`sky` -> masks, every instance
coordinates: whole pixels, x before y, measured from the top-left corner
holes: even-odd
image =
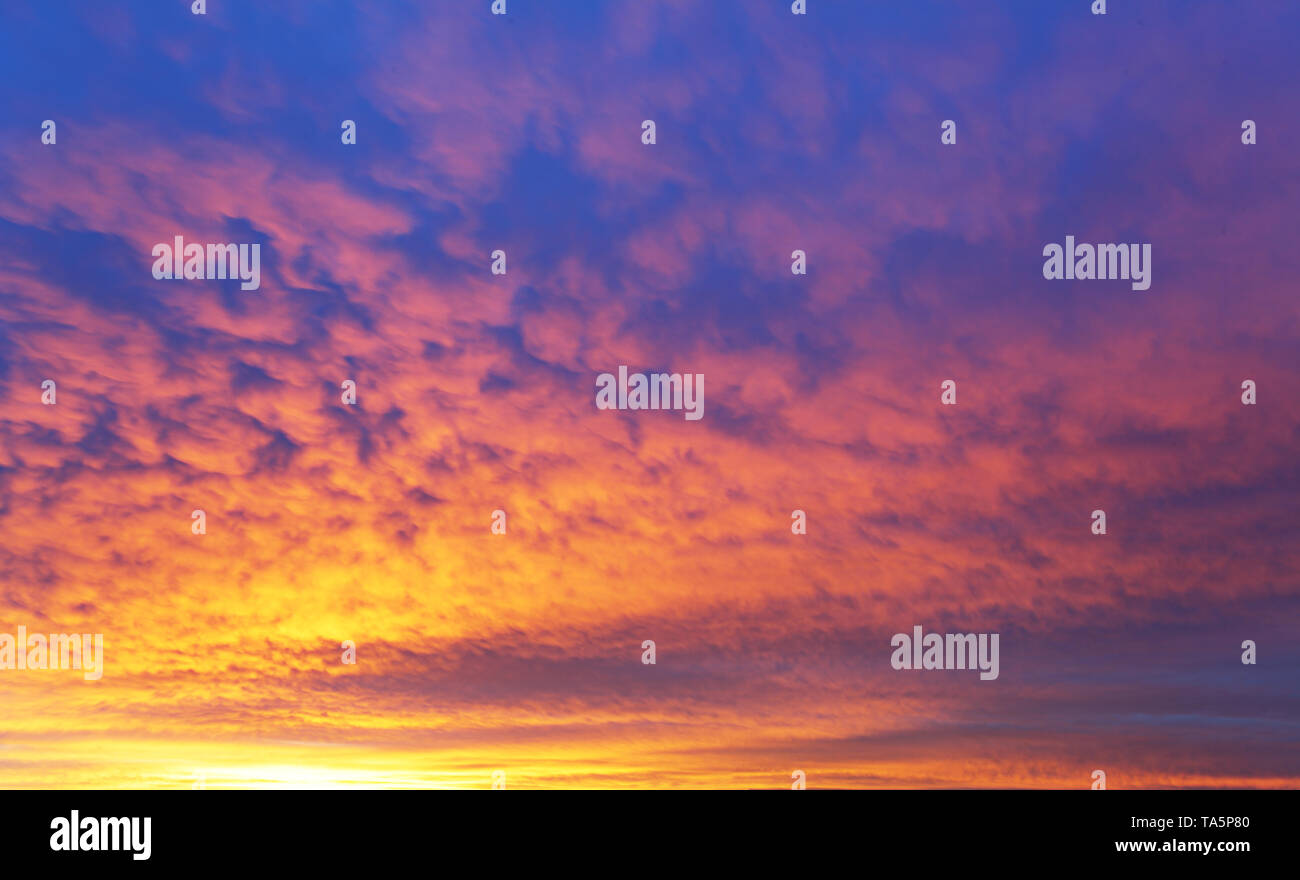
[[[1099,768],[1111,788],[1300,787],[1300,406],[1298,5],[1283,0],[1122,2],[1095,16],[1088,2],[809,2],[802,16],[785,0],[550,2],[374,2],[172,3],[9,0],[0,30],[0,632],[103,634],[103,678],[64,669],[0,669],[0,786],[9,788],[490,787],[498,770],[509,788],[789,788],[800,770],[809,788],[1089,788]],[[705,375],[704,415],[596,408],[596,376],[619,369]],[[917,626],[934,633],[998,633],[1001,672],[893,669],[891,637]],[[260,244],[262,283],[154,278],[152,248],[180,235],[188,242]],[[1045,244],[1149,242],[1152,284],[1043,278]]]

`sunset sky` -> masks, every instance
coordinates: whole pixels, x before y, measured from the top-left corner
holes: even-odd
[[[1300,787],[1300,55],[1300,6],[1290,0],[1118,2],[1096,17],[1085,0],[978,3],[815,0],[797,17],[786,0],[511,0],[503,17],[486,0],[241,2],[79,2],[9,0],[0,26],[0,632],[103,633],[103,679],[68,670],[0,670],[0,788],[489,787],[500,769],[512,788],[788,788],[797,769],[812,787],[1088,787],[1097,768],[1112,787]],[[596,409],[596,375],[619,368],[704,374],[705,416]],[[151,249],[182,234],[187,241],[261,243],[261,289],[218,280],[155,280]],[[1000,633],[1000,673],[893,670],[890,637],[917,624],[929,632]],[[1153,283],[1044,280],[1044,244],[1151,242]],[[957,382],[957,406],[939,403],[943,380]],[[1091,534],[1092,510],[1107,511],[1107,535]],[[807,251],[808,274],[791,275],[793,250]],[[942,120],[957,122],[957,144],[940,144]],[[495,249],[508,252],[507,275],[489,271]],[[791,534],[794,509],[807,511],[807,535]],[[1244,379],[1257,382],[1258,404],[1241,404]],[[1257,122],[1258,143],[1242,144],[1242,120]],[[357,382],[357,406],[340,401],[345,379]],[[1258,643],[1258,664],[1241,663],[1245,639]],[[42,405],[43,380],[57,382],[57,404]],[[490,532],[495,509],[507,511],[507,534]],[[206,512],[207,534],[191,533],[192,510]]]

